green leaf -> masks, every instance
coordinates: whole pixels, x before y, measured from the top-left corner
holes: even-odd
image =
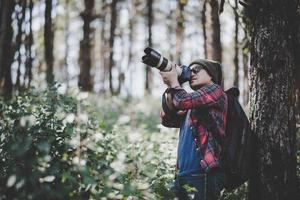
[[[48,153],[49,153],[51,145],[50,147],[50,144],[46,141],[41,141],[43,142],[39,142],[37,145],[38,150],[40,150],[42,152],[47,154]]]

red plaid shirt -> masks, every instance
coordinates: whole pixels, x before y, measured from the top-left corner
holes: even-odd
[[[191,93],[187,93],[184,89],[178,87],[178,88],[170,90],[173,98],[173,103],[176,108],[182,111],[186,111],[191,109],[191,115],[190,113],[189,123],[194,129],[195,139],[194,139],[200,149],[201,162],[200,163],[201,168],[206,172],[210,171],[210,169],[220,166],[220,162],[219,158],[221,149],[219,144],[223,139],[225,135],[226,121],[228,103],[227,100],[227,96],[223,90],[219,85],[215,84],[206,85],[195,91]],[[172,116],[164,114],[161,115],[163,125],[169,127],[180,127],[186,113],[187,112],[178,112],[176,115]],[[211,117],[212,124],[210,128],[208,128],[201,123],[201,119],[199,119],[199,113],[202,114],[203,108],[208,112]]]

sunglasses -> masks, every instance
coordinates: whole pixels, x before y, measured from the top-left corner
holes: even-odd
[[[190,67],[190,71],[195,74],[199,73],[201,69],[204,69],[204,67],[200,65],[196,65],[196,66],[191,69]]]

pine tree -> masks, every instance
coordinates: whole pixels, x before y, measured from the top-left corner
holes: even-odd
[[[44,35],[44,42],[45,52],[44,50],[45,55],[45,59],[47,67],[46,72],[46,79],[48,86],[54,83],[53,63],[54,64],[53,48],[54,34],[53,30],[52,13],[52,0],[46,0],[45,3],[45,16]]]
[[[84,91],[91,91],[93,88],[92,80],[91,79],[90,70],[92,65],[91,58],[91,47],[92,49],[91,36],[92,30],[91,26],[91,22],[95,19],[94,10],[95,1],[93,0],[85,0],[84,2],[85,6],[85,10],[81,13],[81,15],[83,22],[83,38],[80,42],[80,49],[79,58],[80,72],[79,76],[78,85]]]
[[[5,99],[10,99],[12,95],[13,87],[12,79],[11,74],[11,65],[13,61],[13,57],[14,55],[12,39],[13,39],[12,16],[14,9],[16,3],[15,0],[3,0],[1,1],[0,10],[1,8],[0,17],[1,20],[0,25],[0,90]]]

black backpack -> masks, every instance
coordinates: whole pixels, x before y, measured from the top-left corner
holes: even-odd
[[[251,129],[249,121],[243,109],[238,101],[239,91],[237,88],[231,88],[225,92],[227,95],[228,101],[228,105],[227,122],[226,126],[224,143],[222,145],[222,149],[220,157],[221,158],[222,166],[227,176],[225,185],[225,189],[230,190],[237,188],[245,182],[252,176],[254,172],[255,166],[256,144],[254,135]]]

